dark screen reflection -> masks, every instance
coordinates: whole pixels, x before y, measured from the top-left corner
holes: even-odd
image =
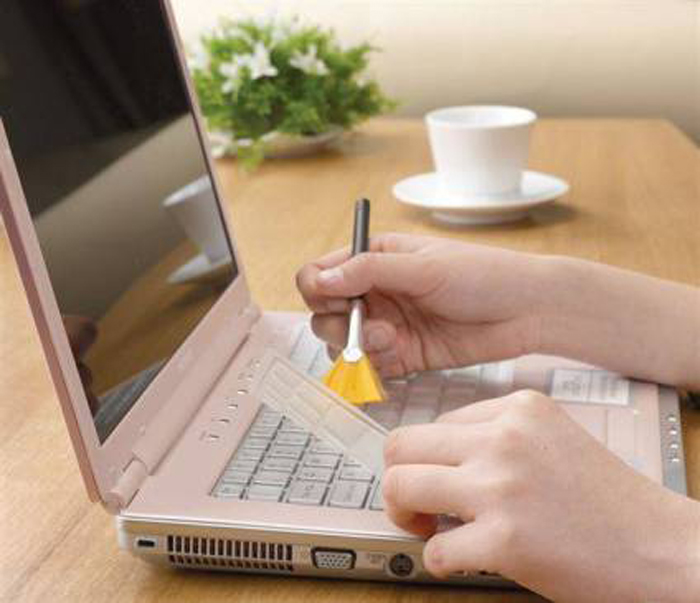
[[[237,274],[234,265],[167,27],[158,1],[0,0],[0,109],[68,335],[101,441],[105,440],[162,367]]]

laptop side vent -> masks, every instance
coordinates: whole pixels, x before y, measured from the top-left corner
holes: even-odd
[[[250,570],[262,570],[292,572],[292,544],[272,543],[257,541],[247,541],[174,535],[167,535],[167,549],[170,562],[176,566],[222,569],[230,568]]]

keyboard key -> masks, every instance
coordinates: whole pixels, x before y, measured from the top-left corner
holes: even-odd
[[[299,433],[308,434],[308,432],[302,427],[287,418],[285,418],[282,423],[280,430],[280,434],[285,433]]]
[[[427,407],[430,406],[437,406],[439,403],[440,391],[438,390],[431,391],[425,390],[412,390],[409,394],[406,401],[406,405],[421,406]]]
[[[323,454],[315,454],[307,454],[304,460],[304,465],[310,467],[316,467],[334,469],[338,462],[339,458],[337,455]]]
[[[389,397],[395,399],[399,399],[405,396],[407,389],[407,381],[388,381],[384,383],[385,391]]]
[[[270,427],[276,429],[282,422],[282,416],[279,414],[274,415],[272,414],[263,414],[259,414],[254,423],[254,427]]]
[[[317,505],[321,505],[326,491],[326,485],[322,483],[318,482],[297,481],[292,486],[288,495],[287,502],[294,504]]]
[[[442,414],[460,409],[467,405],[471,402],[471,399],[465,396],[457,395],[459,396],[454,396],[450,395],[443,398],[441,402],[440,409],[440,414]]]
[[[340,480],[371,482],[373,478],[373,473],[369,469],[362,467],[344,467],[341,471],[339,477]]]
[[[370,504],[370,509],[375,510],[384,510],[384,503],[382,495],[382,486],[380,482],[375,489]]]
[[[398,409],[383,408],[384,404],[373,404],[371,408],[367,412],[368,415],[377,422],[388,429],[392,429],[399,425],[402,410]]]
[[[238,472],[232,471],[230,472],[226,472],[221,478],[221,482],[227,484],[237,484],[246,485],[249,481],[251,476],[251,472]]]
[[[418,406],[407,406],[402,416],[401,421],[401,425],[408,425],[426,423],[430,423],[434,420],[436,412],[435,407],[424,406],[426,407]]]
[[[242,448],[236,454],[234,462],[237,462],[243,460],[247,460],[257,462],[259,462],[262,457],[264,451],[261,450]]]
[[[225,472],[235,471],[242,472],[247,472],[252,473],[258,465],[257,461],[238,459],[234,459],[234,461],[227,467]]]
[[[269,439],[260,438],[256,437],[246,437],[242,445],[247,449],[254,449],[265,450],[269,445]]]
[[[216,488],[215,492],[215,496],[225,498],[239,498],[242,493],[244,489],[244,486],[236,484],[221,484]]]
[[[329,505],[335,507],[358,509],[363,507],[369,489],[367,483],[352,481],[338,481],[333,487],[329,500]]]
[[[316,481],[329,483],[333,475],[333,471],[330,469],[311,467],[302,467],[296,476],[296,479],[307,481]]]
[[[261,484],[281,486],[286,486],[289,480],[290,472],[270,471],[263,470],[256,473],[253,480],[254,484]]]
[[[322,440],[315,439],[312,443],[309,449],[310,453],[321,454],[340,454],[340,450],[334,446]]]
[[[363,466],[360,462],[355,459],[351,457],[345,457],[342,464],[343,467],[361,467]]]
[[[277,427],[273,426],[255,426],[254,424],[248,433],[248,436],[257,438],[261,438],[272,439],[277,431]]]
[[[308,433],[297,433],[281,432],[277,437],[275,441],[276,445],[282,445],[305,446],[308,442],[310,437]]]
[[[262,469],[270,471],[281,471],[291,473],[296,467],[296,460],[285,458],[265,458],[263,462]]]
[[[298,460],[301,456],[303,452],[303,447],[297,446],[289,446],[273,445],[270,449],[268,453],[269,457],[285,458],[294,460]]]
[[[445,378],[443,373],[439,371],[430,371],[417,374],[410,382],[410,388],[411,392],[423,391],[435,395],[440,389]]]
[[[248,500],[267,501],[278,501],[281,499],[283,492],[283,487],[270,485],[254,484],[248,488],[246,492],[246,497]]]

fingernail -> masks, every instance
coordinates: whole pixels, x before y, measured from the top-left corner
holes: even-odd
[[[349,304],[347,300],[341,299],[330,299],[325,303],[330,313],[346,313],[349,308]]]
[[[323,285],[331,285],[336,283],[342,280],[342,271],[339,267],[335,267],[330,269],[324,270],[319,273],[317,277],[319,283]]]
[[[373,350],[380,350],[386,348],[390,343],[389,336],[385,329],[380,328],[369,331],[367,335],[367,345],[368,349]]]

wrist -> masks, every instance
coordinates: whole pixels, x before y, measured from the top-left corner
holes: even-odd
[[[532,298],[529,309],[532,326],[530,340],[530,352],[537,353],[566,355],[577,323],[581,316],[577,316],[575,301],[578,296],[576,289],[586,287],[585,282],[588,278],[578,259],[562,256],[544,256],[536,256],[531,265]]]
[[[645,591],[637,593],[649,600],[667,601],[675,603],[693,603],[700,600],[700,503],[674,494],[669,496],[662,509],[664,521],[657,524],[660,530],[651,530],[642,540],[637,557],[641,562],[640,567],[635,568],[633,574],[647,576]],[[649,517],[650,522],[654,521],[654,517]]]

